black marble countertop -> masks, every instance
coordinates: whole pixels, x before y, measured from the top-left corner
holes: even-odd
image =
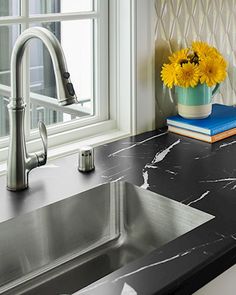
[[[77,154],[53,161],[44,167],[33,170],[30,175],[30,189],[18,193],[10,192],[5,189],[5,176],[0,177],[0,196],[1,200],[0,213],[0,222],[1,222],[73,195],[105,182],[119,180],[123,180],[173,199],[211,214],[215,216],[215,218],[147,255],[116,271],[76,294],[116,295],[129,294],[147,295],[156,294],[191,294],[205,284],[231,266],[236,263],[236,136],[211,144],[173,134],[169,134],[163,129],[142,134],[100,146],[95,149],[95,171],[85,174],[77,172]]]

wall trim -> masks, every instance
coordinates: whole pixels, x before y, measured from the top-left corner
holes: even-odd
[[[133,49],[132,47],[133,55],[133,73],[134,77],[133,84],[133,91],[135,94],[135,105],[133,111],[133,115],[136,119],[135,129],[134,133],[139,133],[155,129],[155,27],[156,23],[155,0],[132,0],[133,6]]]

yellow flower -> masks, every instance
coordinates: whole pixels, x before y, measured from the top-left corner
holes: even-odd
[[[206,83],[208,87],[211,87],[218,83],[222,82],[226,77],[226,64],[225,60],[221,57],[222,58],[207,58],[201,61],[199,65],[199,70],[200,80],[201,84]]]
[[[183,87],[194,87],[198,84],[199,80],[199,73],[198,66],[194,64],[189,62],[189,63],[184,64],[180,67],[178,68],[177,73],[177,85]]]
[[[200,41],[193,41],[191,45],[192,49],[196,52],[202,52],[206,51],[211,48],[206,42]]]
[[[193,50],[198,56],[200,60],[206,58],[208,56],[213,54],[214,52],[213,48],[208,45],[207,43],[200,41],[195,41],[194,43],[193,41],[191,46]]]
[[[217,57],[217,61],[215,62],[218,62],[222,68],[223,69],[224,69],[226,73],[227,63],[228,62],[224,59],[222,55],[220,55]]]
[[[199,83],[206,83],[210,87],[216,84],[222,82],[226,78],[227,72],[227,63],[224,58],[219,51],[215,48],[210,46],[206,43],[201,41],[195,41],[190,48],[182,49],[172,54],[169,58],[170,64],[164,64],[161,71],[161,78],[165,85],[172,89],[173,86],[188,87],[195,87]]]
[[[176,70],[178,67],[178,65],[172,64],[164,64],[162,68],[161,75],[162,80],[167,87],[172,88],[176,83],[177,82],[176,77]]]
[[[178,51],[177,51],[170,56],[169,59],[171,63],[180,64],[184,61],[188,61],[188,53],[189,49],[188,48],[186,49],[182,49]]]

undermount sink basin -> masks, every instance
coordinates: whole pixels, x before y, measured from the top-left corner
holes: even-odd
[[[71,294],[112,272],[132,261],[149,253],[159,247],[213,218],[213,216],[128,183],[122,182],[113,182],[98,186],[92,189],[10,220],[0,224],[0,294],[17,294],[38,295]]]

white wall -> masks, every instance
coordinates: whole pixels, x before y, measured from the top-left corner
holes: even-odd
[[[235,30],[236,8],[236,0],[155,0],[156,19],[155,30],[156,51],[155,56],[155,75],[156,119],[156,125],[164,124],[164,118],[172,114],[176,111],[175,105],[172,100],[173,92],[163,87],[163,84],[160,79],[160,72],[162,64],[168,61],[167,58],[171,52],[189,45],[194,40],[200,40],[205,41],[216,47],[224,56],[229,63],[228,72],[228,76],[225,82],[221,84],[220,94],[215,97],[215,101],[230,105],[236,103],[235,70],[236,63],[235,59],[236,47],[236,34]]]

